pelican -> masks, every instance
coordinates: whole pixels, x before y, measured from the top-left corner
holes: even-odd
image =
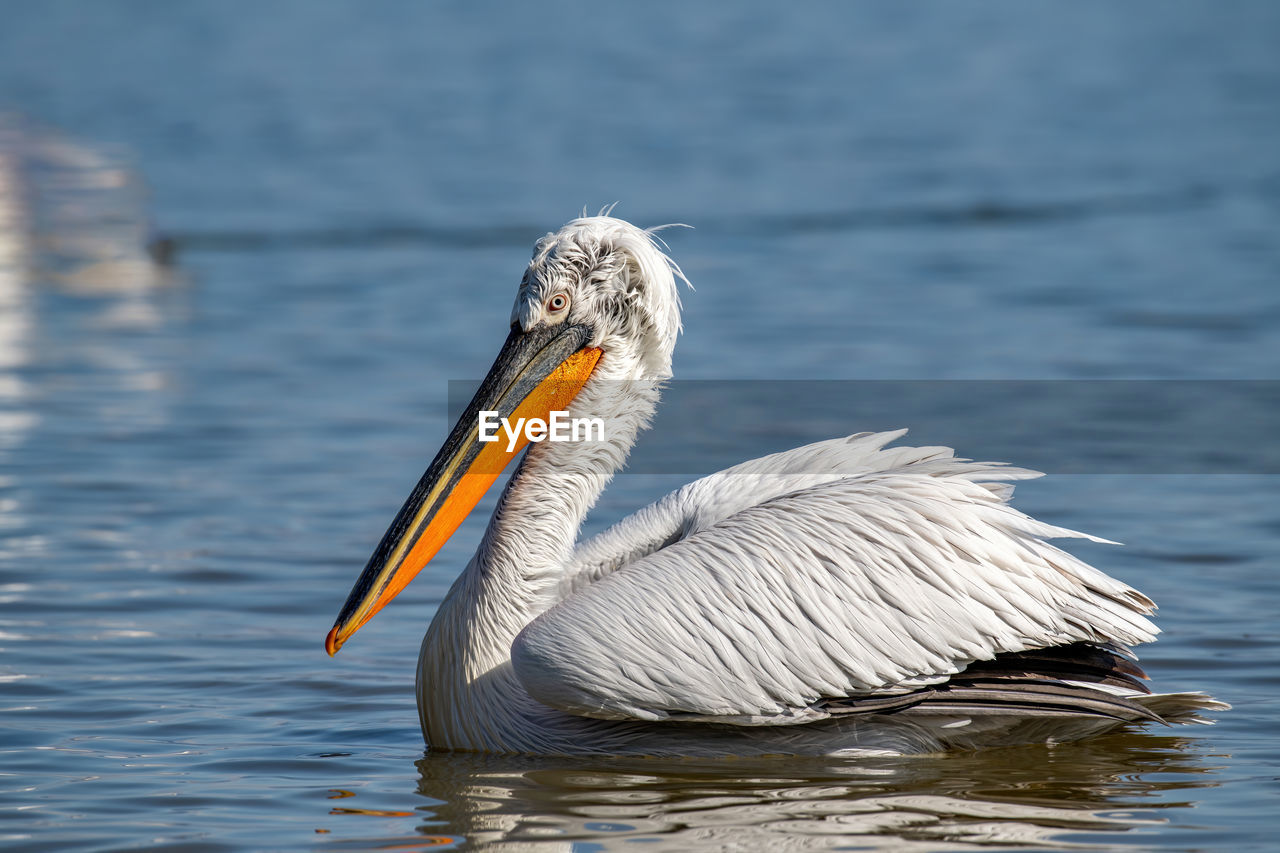
[[[950,448],[888,446],[906,431],[852,435],[752,460],[688,484],[585,541],[576,542],[583,520],[653,415],[681,325],[678,280],[688,281],[654,232],[602,214],[576,219],[538,241],[518,289],[507,340],[468,407],[379,543],[325,640],[331,656],[425,567],[507,465],[524,450],[474,555],[442,601],[421,644],[416,690],[423,735],[431,748],[501,753],[701,756],[902,754],[1082,737],[1128,722],[1207,722],[1198,712],[1229,707],[1202,693],[1151,693],[1129,647],[1155,639],[1152,600],[1046,541],[1056,537],[1097,538],[1037,521],[1009,506],[1013,482],[1036,472],[958,458]],[[604,421],[604,435],[576,441],[538,441],[527,429],[517,441],[481,441],[481,414],[548,421],[553,412]]]

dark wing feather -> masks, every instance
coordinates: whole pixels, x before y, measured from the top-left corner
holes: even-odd
[[[1093,685],[1116,687],[1143,695],[1151,693],[1142,682],[1147,676],[1128,655],[1128,649],[1117,645],[1080,642],[1061,646],[997,655],[993,660],[976,662],[942,684],[894,696],[838,699],[822,704],[831,715],[898,713],[908,711],[914,714],[1016,714],[1020,716],[1096,715],[1122,720],[1147,720],[1163,722],[1162,718],[1131,698]]]

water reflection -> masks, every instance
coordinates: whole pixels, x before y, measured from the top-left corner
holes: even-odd
[[[53,704],[28,675],[35,667],[30,657],[14,658],[15,646],[34,657],[52,635],[71,644],[146,639],[155,633],[138,629],[136,619],[102,615],[79,623],[67,619],[52,632],[34,602],[57,601],[68,607],[100,608],[131,594],[149,532],[137,525],[137,507],[149,474],[138,451],[169,421],[170,402],[161,392],[173,385],[164,340],[172,315],[172,271],[154,262],[147,249],[149,221],[141,179],[122,158],[11,114],[0,114],[0,601],[9,608],[0,619],[0,650],[9,653],[0,666],[0,679],[23,682],[7,691],[5,710],[47,709]],[[117,595],[106,581],[74,582],[67,567],[85,559],[91,569],[128,569],[113,576],[127,590]],[[58,571],[33,570],[34,566],[58,565]],[[35,696],[46,704],[27,704]]]
[[[936,757],[847,761],[742,760],[674,764],[652,760],[511,759],[476,755],[431,753],[419,761],[419,793],[435,801],[419,829],[428,844],[447,836],[502,850],[552,851],[573,849],[575,842],[615,843],[644,841],[649,850],[763,849],[781,851],[845,848],[902,850],[1014,844],[1077,849],[1119,849],[1144,843],[1128,834],[1167,822],[1162,810],[1193,808],[1195,788],[1214,786],[1213,767],[1189,739],[1122,733],[1078,744],[1030,747]]]
[[[18,116],[0,113],[0,448],[15,446],[40,423],[25,371],[52,367],[64,372],[77,356],[89,366],[123,374],[123,390],[154,390],[159,373],[142,356],[135,333],[159,329],[166,321],[156,295],[174,281],[174,270],[156,261],[149,249],[150,227],[145,188],[138,174],[116,156],[30,124]],[[51,291],[83,298],[80,306],[67,312],[47,311],[40,297]]]
[[[30,394],[27,384],[16,372],[28,362],[32,320],[26,283],[32,255],[28,225],[29,218],[27,196],[24,192],[19,160],[15,153],[17,134],[0,116],[0,448],[12,446],[21,440],[21,436],[37,424],[34,414],[26,410],[22,401]]]

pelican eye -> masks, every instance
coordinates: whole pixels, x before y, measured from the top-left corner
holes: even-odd
[[[559,293],[552,296],[546,303],[549,310],[553,312],[558,312],[563,310],[569,306],[569,299],[567,294]]]

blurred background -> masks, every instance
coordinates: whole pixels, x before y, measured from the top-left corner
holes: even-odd
[[[259,849],[507,845],[512,849],[596,850],[640,838],[665,850],[1004,845],[1265,849],[1272,838],[1277,701],[1276,562],[1280,555],[1276,372],[1280,352],[1280,8],[1275,3],[691,3],[17,2],[0,2],[0,844],[19,849]],[[446,432],[449,388],[483,374],[503,337],[516,285],[535,239],[573,217],[617,202],[615,214],[640,224],[688,223],[662,233],[691,281],[675,372],[674,407],[636,472],[618,479],[589,525],[593,531],[688,478],[723,440],[733,460],[836,434],[909,425],[914,439],[1067,473],[1019,487],[1019,508],[1129,545],[1079,552],[1160,601],[1167,637],[1143,656],[1162,688],[1210,690],[1238,707],[1211,730],[1120,734],[1101,743],[869,766],[690,768],[423,757],[411,686],[418,640],[437,602],[476,544],[492,495],[407,593],[332,662],[320,643],[360,566]],[[854,405],[816,410],[795,379],[847,390]],[[698,405],[722,415],[708,435]]]

